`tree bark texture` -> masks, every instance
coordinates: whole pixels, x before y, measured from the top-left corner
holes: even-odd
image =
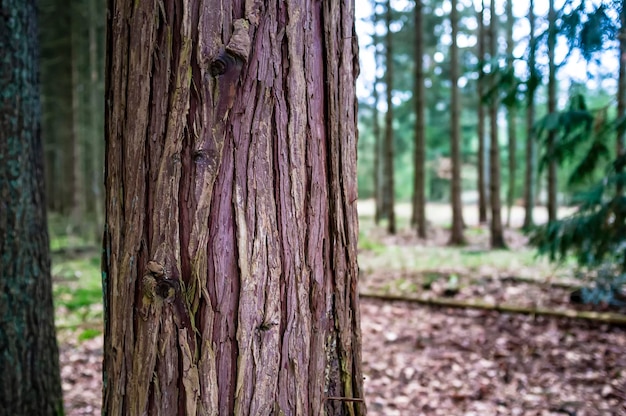
[[[386,4],[385,21],[386,26],[385,47],[385,67],[386,100],[387,106],[385,117],[385,130],[383,148],[383,182],[384,186],[383,190],[385,194],[384,199],[384,207],[383,211],[388,220],[387,229],[390,234],[396,234],[395,205],[394,166],[394,152],[393,109],[393,102],[392,98],[393,92],[394,75],[392,35],[391,33],[392,11],[390,0],[387,0]]]
[[[36,8],[34,0],[3,0],[0,4],[0,54],[2,61],[0,68],[0,377],[0,415],[62,415],[63,408],[54,320],[47,227],[43,164],[43,151],[41,143],[38,50]]]
[[[449,244],[454,245],[460,245],[465,244],[465,239],[463,233],[463,226],[464,228],[461,194],[462,190],[461,185],[461,166],[462,162],[460,152],[460,102],[458,82],[458,75],[459,69],[457,39],[458,29],[458,21],[457,0],[451,0],[451,10],[450,14],[451,34],[452,40],[450,48],[450,71],[451,93],[451,155],[452,165],[451,196],[452,216],[451,235]]]
[[[526,127],[526,135],[525,175],[524,194],[524,208],[525,213],[523,225],[523,229],[529,229],[534,226],[533,212],[535,201],[534,197],[535,179],[535,140],[534,131],[535,95],[538,77],[535,58],[536,52],[535,23],[534,4],[534,0],[530,0],[528,17],[529,25],[529,54],[528,58],[529,80],[527,88]]]
[[[250,1],[191,0],[161,1],[109,0],[106,91],[106,223],[104,239],[103,280],[105,294],[104,415],[364,415],[360,346],[361,341],[357,287],[356,136],[355,78],[359,69],[352,0],[325,2],[308,0]]]
[[[500,184],[501,180],[500,171],[500,151],[498,137],[498,125],[497,120],[499,105],[499,100],[496,94],[494,94],[490,107],[490,185],[491,225],[490,229],[491,233],[491,248],[506,248],[503,233],[501,207]],[[492,63],[492,72],[494,71],[493,62],[497,53],[497,40],[498,35],[497,24],[497,18],[495,14],[495,1],[491,0],[490,7],[490,52]],[[495,77],[491,78],[495,83]]]
[[[548,49],[548,54],[549,76],[547,88],[548,89],[547,106],[548,115],[556,112],[556,72],[555,55],[557,30],[556,21],[556,13],[554,5],[554,0],[549,0],[549,8],[548,17],[549,23],[547,43]],[[557,166],[556,161],[550,160],[548,163],[547,182],[548,194],[547,208],[548,214],[548,221],[551,222],[557,220]],[[553,130],[548,132],[547,150],[551,159],[554,153],[556,134]]]
[[[485,106],[483,102],[485,81],[485,73],[484,69],[485,61],[485,41],[484,6],[484,1],[481,1],[481,7],[478,16],[478,38],[477,42],[479,67],[478,72],[477,89],[478,97],[477,110],[478,160],[478,193],[479,199],[478,203],[479,215],[479,223],[484,225],[487,221],[487,206],[488,202],[487,193],[487,187],[485,182],[486,162],[485,164],[486,157],[485,144],[486,138],[485,117]]]
[[[415,41],[414,88],[415,114],[414,169],[413,202],[412,224],[416,225],[418,238],[426,238],[426,220],[425,207],[426,203],[425,188],[425,145],[426,141],[425,136],[425,96],[423,59],[424,51],[424,44],[423,7],[422,0],[415,0],[414,16],[415,24]]]

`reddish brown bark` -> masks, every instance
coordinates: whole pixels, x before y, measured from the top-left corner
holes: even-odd
[[[356,251],[356,114],[354,78],[358,72],[352,1],[322,2],[303,0],[267,2],[174,1],[168,2],[110,0],[108,30],[107,97],[106,219],[104,273],[106,322],[104,414],[114,415],[255,415],[259,414],[330,415],[363,415],[364,404],[349,399],[362,397]]]

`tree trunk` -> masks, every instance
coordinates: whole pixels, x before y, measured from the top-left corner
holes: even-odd
[[[394,143],[393,120],[393,104],[392,100],[393,88],[393,57],[391,27],[391,5],[390,0],[387,0],[385,20],[386,25],[385,48],[385,72],[386,94],[387,107],[385,117],[385,131],[383,157],[384,157],[383,174],[383,181],[384,185],[383,189],[385,193],[383,210],[388,220],[387,229],[390,234],[396,234],[395,208],[394,171]]]
[[[509,180],[507,192],[507,218],[506,222],[508,228],[511,226],[511,212],[514,204],[516,184],[516,149],[517,145],[516,130],[516,106],[515,104],[507,106],[507,122],[508,142]],[[507,55],[507,71],[513,72],[513,65],[514,61],[513,52],[514,47],[513,38],[514,17],[513,15],[512,0],[506,0],[506,7],[507,24],[506,29]]]
[[[160,3],[155,1],[109,0],[106,111],[106,223],[103,266],[105,301],[105,331],[103,415],[360,415],[364,413],[360,349],[361,342],[357,288],[356,77],[358,71],[357,48],[352,1],[323,2],[300,0],[273,3],[182,0]]]
[[[84,219],[86,195],[84,184],[84,159],[85,155],[84,148],[85,142],[82,125],[82,115],[84,111],[84,106],[81,102],[81,91],[84,87],[83,80],[80,73],[79,65],[84,52],[82,48],[83,42],[82,23],[84,18],[82,11],[82,4],[74,2],[68,6],[71,10],[70,40],[71,72],[71,108],[72,120],[71,131],[72,153],[71,159],[73,163],[71,167],[72,171],[71,176],[72,180],[71,193],[71,213],[69,221],[73,231],[81,235],[84,231],[83,225]]]
[[[373,174],[374,186],[375,212],[375,224],[378,225],[385,216],[384,209],[384,200],[385,194],[382,188],[382,165],[381,161],[383,142],[381,139],[380,116],[378,106],[380,99],[378,87],[380,81],[378,77],[379,53],[378,48],[379,44],[378,37],[375,33],[373,37],[374,49],[374,59],[375,63],[373,89],[372,91],[374,102],[372,109],[372,124],[374,139],[374,170]],[[376,6],[374,3],[374,14],[373,21],[375,27],[378,23],[380,17],[376,11]]]
[[[490,107],[490,172],[491,224],[491,248],[506,248],[504,239],[501,212],[500,187],[500,153],[498,137],[498,128],[497,119],[499,104],[498,96],[494,93]],[[490,52],[492,63],[491,71],[494,72],[495,58],[497,55],[497,40],[498,35],[497,26],[497,18],[495,15],[495,0],[491,0],[490,7]],[[495,77],[492,77],[492,82],[496,82]]]
[[[413,202],[412,222],[417,228],[417,234],[419,238],[426,238],[426,222],[425,207],[426,203],[425,192],[425,104],[423,57],[424,53],[423,30],[423,7],[422,0],[415,0],[414,16],[415,22],[415,62],[414,66],[415,70],[414,83],[415,118],[415,132]]]
[[[479,65],[477,86],[478,100],[477,106],[478,110],[477,130],[478,138],[478,193],[479,223],[484,225],[487,221],[487,189],[485,181],[486,163],[485,164],[486,154],[485,143],[486,139],[485,128],[485,107],[483,103],[485,76],[484,66],[485,58],[485,36],[484,13],[484,1],[481,1],[481,7],[478,16],[478,57]]]
[[[536,54],[535,22],[534,7],[534,0],[530,0],[528,19],[530,28],[528,60],[529,76],[527,87],[526,128],[526,140],[525,173],[524,198],[525,215],[523,225],[523,229],[530,229],[534,226],[533,212],[535,201],[534,197],[535,179],[535,158],[534,133],[535,93],[538,84],[535,58]]]
[[[36,7],[34,0],[7,0],[0,3],[0,52],[4,62],[0,69],[0,190],[0,267],[2,271],[0,283],[0,407],[4,415],[59,415],[63,413],[62,393],[59,373],[58,352],[55,334],[47,227],[42,146],[40,132],[39,72]]]
[[[88,0],[88,14],[89,18],[88,37],[88,43],[89,47],[88,54],[89,85],[88,92],[88,129],[87,133],[90,164],[87,169],[86,184],[87,189],[86,196],[86,209],[90,214],[91,230],[96,230],[97,238],[101,240],[101,230],[104,222],[103,217],[103,209],[104,205],[102,187],[102,165],[103,153],[102,149],[103,137],[103,112],[102,63],[99,58],[103,43],[100,30],[101,22],[104,18],[104,8],[101,0]]]
[[[621,4],[620,17],[620,23],[621,25],[619,37],[619,71],[617,97],[617,119],[620,120],[626,116],[626,6],[622,0]],[[626,130],[621,122],[621,126],[617,129],[616,144],[616,153],[618,157],[623,156],[624,152],[624,138]],[[624,183],[620,180],[617,185],[617,194],[623,194]],[[621,173],[623,170],[620,164],[617,173]]]
[[[48,206],[50,211],[69,215],[71,210],[73,198],[72,190],[73,164],[71,160],[73,149],[71,140],[73,123],[72,104],[72,81],[71,77],[72,69],[70,28],[71,24],[71,10],[66,1],[54,0],[42,0],[38,3],[41,13],[40,37],[41,49],[42,126],[42,135],[46,156],[46,178]]]
[[[556,25],[556,14],[554,6],[554,0],[549,0],[549,13],[548,18],[549,22],[548,35],[548,59],[549,71],[547,108],[548,114],[554,114],[556,111],[556,74],[555,55],[557,28]],[[548,196],[547,208],[548,214],[548,221],[551,222],[557,220],[557,167],[556,162],[553,158],[556,136],[553,129],[549,133],[547,145],[549,154],[551,159],[548,163],[548,180],[547,178]]]
[[[465,244],[465,239],[463,233],[463,216],[461,196],[461,166],[462,162],[460,152],[460,103],[458,81],[458,49],[457,45],[458,21],[457,0],[451,0],[451,10],[450,14],[451,34],[452,40],[450,48],[450,71],[451,93],[451,156],[452,168],[451,191],[452,219],[450,245],[460,245]]]

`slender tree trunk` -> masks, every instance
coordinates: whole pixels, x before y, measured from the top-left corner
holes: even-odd
[[[450,71],[451,93],[451,156],[452,168],[451,191],[452,218],[451,235],[449,245],[460,245],[465,244],[465,239],[463,233],[463,216],[461,194],[461,166],[462,162],[460,152],[460,103],[458,81],[458,49],[457,45],[458,21],[457,0],[451,0],[451,10],[450,14],[451,32],[452,40],[450,48]]]
[[[490,106],[490,171],[491,225],[491,248],[505,248],[506,246],[504,239],[501,212],[500,183],[500,151],[498,137],[498,125],[497,120],[499,105],[499,99],[495,93]],[[492,63],[492,73],[494,70],[494,62],[498,52],[497,47],[498,40],[497,19],[495,15],[495,0],[491,0],[490,7],[490,52]],[[492,76],[493,82],[496,82]]]
[[[426,220],[425,207],[426,203],[425,192],[425,111],[424,113],[425,102],[423,58],[424,53],[423,30],[423,7],[422,0],[415,0],[414,16],[415,22],[415,65],[414,85],[415,119],[414,165],[413,202],[412,222],[417,228],[417,235],[421,238],[426,238]]]
[[[534,4],[534,0],[530,0],[528,18],[530,28],[528,65],[529,71],[529,79],[527,87],[526,128],[526,135],[525,175],[524,196],[524,200],[525,214],[523,228],[528,229],[532,228],[534,224],[533,215],[534,203],[535,174],[534,118],[535,114],[535,93],[538,82],[538,75],[536,71],[536,63],[535,59],[536,53],[535,23]]]
[[[487,205],[488,201],[487,194],[487,188],[485,182],[485,175],[486,169],[485,158],[486,154],[485,145],[486,138],[485,129],[485,107],[483,102],[485,78],[484,66],[485,56],[485,36],[484,13],[484,1],[481,1],[481,7],[478,16],[478,58],[479,64],[477,88],[478,98],[477,108],[478,108],[477,132],[478,136],[478,193],[479,223],[484,225],[487,221]]]
[[[70,54],[71,58],[71,105],[72,120],[71,131],[72,153],[71,159],[73,162],[71,175],[72,181],[71,209],[70,222],[72,229],[80,234],[84,233],[83,226],[85,209],[86,193],[84,185],[84,177],[83,170],[85,153],[84,148],[85,140],[82,133],[81,116],[84,112],[81,100],[81,91],[84,87],[79,66],[84,49],[82,51],[82,4],[74,2],[67,6],[71,9],[70,46],[71,50]]]
[[[549,13],[548,18],[549,22],[548,37],[548,51],[549,71],[547,107],[548,114],[552,114],[556,112],[556,70],[555,59],[556,37],[556,14],[554,6],[554,0],[549,0]],[[548,177],[547,181],[548,193],[548,200],[547,204],[548,216],[548,221],[551,222],[557,220],[557,162],[551,159],[548,163]],[[548,154],[552,157],[555,145],[555,133],[553,130],[549,132],[547,147],[548,147]]]
[[[374,138],[374,176],[375,220],[377,226],[386,215],[384,211],[385,203],[384,204],[385,192],[382,190],[384,158],[381,157],[383,152],[383,140],[381,140],[380,113],[378,109],[380,98],[378,90],[378,86],[380,82],[378,75],[379,59],[379,45],[378,36],[374,34],[374,49],[375,73],[372,92],[374,101],[372,112],[372,123]],[[379,20],[379,16],[376,11],[376,2],[374,6],[374,18],[373,16],[374,25],[377,26]]]
[[[516,130],[516,117],[517,113],[515,104],[507,106],[507,121],[508,143],[509,180],[507,192],[507,218],[506,223],[509,228],[511,225],[511,214],[514,203],[516,191],[516,149],[517,145]],[[506,26],[507,56],[507,70],[513,73],[513,50],[514,46],[513,41],[513,32],[514,20],[512,4],[512,0],[506,0],[506,6],[507,26]]]
[[[103,209],[104,205],[102,187],[102,153],[103,133],[102,125],[103,113],[101,79],[100,62],[97,51],[102,50],[98,30],[100,19],[104,18],[104,9],[101,4],[101,0],[89,0],[88,4],[89,10],[89,73],[90,77],[89,100],[89,125],[91,158],[90,175],[88,175],[89,183],[89,190],[87,200],[89,204],[88,208],[92,214],[97,234],[100,235],[104,219]]]
[[[620,56],[617,98],[617,119],[623,119],[626,115],[626,5],[622,0],[621,5],[620,20],[621,26],[619,36],[619,52]],[[616,140],[616,153],[618,157],[624,155],[624,138],[626,130],[624,128],[622,122],[622,126],[618,128]],[[620,180],[617,185],[617,194],[623,194],[624,183]],[[620,173],[624,170],[620,168],[616,173]]]
[[[364,415],[360,346],[357,252],[356,116],[355,83],[358,67],[352,0],[325,2],[294,0],[282,2],[157,1],[109,0],[106,111],[106,224],[103,266],[105,301],[105,331],[103,415]]]
[[[63,414],[63,407],[54,319],[46,213],[45,193],[40,122],[41,118],[39,95],[39,56],[37,12],[35,0],[5,0],[0,3],[0,55],[4,61],[0,69],[0,175],[0,329],[0,413],[7,415],[35,415],[50,416]]]
[[[46,155],[46,172],[48,203],[49,210],[66,215],[70,214],[72,203],[72,186],[73,164],[70,159],[73,153],[72,143],[70,139],[72,135],[72,94],[71,73],[72,69],[70,29],[71,25],[71,10],[66,1],[54,0],[43,0],[38,2],[42,22],[40,36],[41,48],[41,55],[42,111],[42,138]]]
[[[385,74],[386,92],[387,108],[385,116],[385,128],[384,149],[383,154],[384,158],[383,173],[384,191],[386,195],[384,199],[385,206],[383,210],[388,220],[387,230],[391,234],[396,234],[395,208],[394,169],[394,143],[393,120],[393,104],[392,100],[394,75],[393,74],[393,60],[392,39],[390,26],[392,13],[390,0],[387,0],[385,20],[387,33],[385,39],[385,46],[386,50],[385,55]]]
[[[379,94],[377,89],[379,82],[378,77],[375,77],[373,88],[373,94],[374,104],[372,110],[372,121],[374,140],[374,170],[373,174],[374,186],[375,212],[375,223],[377,226],[385,215],[383,211],[384,204],[383,199],[384,192],[381,185],[382,180],[381,165],[382,143],[381,136],[380,119],[379,121],[380,114],[377,107],[380,100]]]

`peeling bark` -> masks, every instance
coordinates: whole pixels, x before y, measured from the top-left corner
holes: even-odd
[[[326,2],[299,0],[267,2],[230,2],[187,0],[166,2],[109,0],[107,76],[106,221],[103,269],[105,293],[105,372],[104,415],[281,415],[364,415],[364,404],[349,399],[362,397],[356,251],[357,231],[356,200],[356,116],[355,89],[357,43],[353,28],[354,11],[351,1]]]

